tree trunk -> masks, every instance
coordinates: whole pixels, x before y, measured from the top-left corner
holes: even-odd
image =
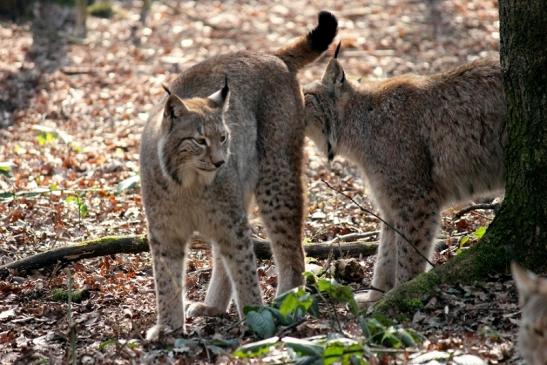
[[[421,307],[425,296],[441,283],[468,283],[486,278],[488,274],[508,272],[511,260],[515,260],[524,266],[537,272],[545,272],[547,268],[547,58],[547,7],[544,0],[500,0],[501,63],[508,110],[507,124],[509,140],[506,150],[506,196],[499,212],[482,239],[476,246],[443,265],[389,292],[375,307],[375,312],[395,314],[393,312],[408,314]]]

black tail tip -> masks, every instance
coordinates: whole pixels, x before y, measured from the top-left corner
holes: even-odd
[[[310,46],[313,50],[321,52],[325,51],[329,46],[333,40],[337,33],[338,26],[338,22],[336,17],[331,13],[327,11],[321,11],[318,15],[318,25],[308,34],[308,38]]]

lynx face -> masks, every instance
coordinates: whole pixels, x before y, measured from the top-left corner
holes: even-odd
[[[519,304],[522,310],[522,317],[518,343],[521,354],[529,365],[541,365],[547,363],[547,279],[535,275],[525,270],[513,262],[512,267],[513,274],[519,294]]]
[[[195,183],[210,184],[214,179],[218,171],[227,161],[229,154],[229,131],[224,119],[224,113],[227,95],[227,87],[206,98],[195,98],[182,100],[177,95],[170,95],[165,105],[162,126],[162,135],[158,144],[159,157],[163,174],[176,183],[187,187]]]
[[[329,160],[332,160],[337,150],[338,137],[334,126],[339,124],[342,119],[341,111],[343,110],[343,104],[351,92],[346,86],[344,71],[336,59],[332,59],[329,63],[321,81],[308,84],[304,88],[306,120],[306,135],[312,139],[318,148],[328,156]]]

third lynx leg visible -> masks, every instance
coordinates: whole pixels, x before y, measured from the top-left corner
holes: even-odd
[[[528,365],[543,365],[547,364],[547,278],[538,277],[532,273],[525,270],[515,263],[512,263],[512,270],[513,274],[519,294],[519,302],[522,312],[522,317],[519,331],[518,348],[522,356],[526,361]]]
[[[385,291],[413,278],[427,269],[427,263],[423,256],[430,257],[433,239],[439,223],[441,209],[451,202],[467,199],[478,194],[502,189],[504,181],[504,147],[506,140],[504,118],[506,111],[499,64],[492,61],[474,62],[446,72],[429,76],[407,75],[391,78],[373,85],[359,87],[345,78],[343,70],[337,59],[332,58],[321,81],[305,86],[307,135],[332,158],[337,154],[346,156],[361,167],[382,217],[404,235],[412,245],[385,225],[382,226],[380,246],[372,286]],[[382,296],[381,291],[372,291],[360,302],[375,301]]]

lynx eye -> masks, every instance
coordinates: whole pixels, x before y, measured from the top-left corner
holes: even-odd
[[[202,138],[198,138],[193,140],[195,141],[195,142],[200,145],[205,146],[207,145],[207,143],[206,139]]]
[[[225,135],[221,136],[220,141],[221,144],[223,144],[227,141],[227,137],[228,136]]]

